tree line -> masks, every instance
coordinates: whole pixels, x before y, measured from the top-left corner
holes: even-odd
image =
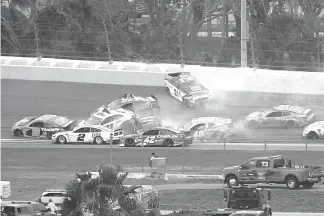
[[[151,63],[160,62],[235,67],[240,66],[241,0],[181,0],[176,1],[166,0],[18,0],[2,0],[1,5],[1,35],[2,55],[25,56],[36,56],[60,58],[108,61],[118,60],[125,61],[137,61]],[[248,63],[250,67],[310,71],[323,71],[324,47],[323,43],[324,25],[324,0],[247,0],[247,16],[249,33],[248,48]],[[134,14],[138,3],[145,7],[146,18],[137,18]],[[221,29],[222,37],[216,37],[212,36],[213,28]],[[198,37],[201,31],[207,32],[207,37]],[[229,17],[233,17],[233,25],[230,25]],[[220,25],[212,24],[214,20],[219,21]],[[229,32],[235,33],[229,36]]]

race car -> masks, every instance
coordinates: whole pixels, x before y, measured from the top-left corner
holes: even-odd
[[[77,128],[72,131],[64,132],[60,132],[52,135],[52,143],[58,144],[79,143],[86,143],[103,144],[107,142],[108,142],[114,138],[114,131],[102,126],[98,125],[93,125],[89,126],[84,126]]]
[[[166,85],[168,94],[169,94],[186,105],[190,107],[195,107],[201,105],[203,105],[209,101],[210,101],[212,96],[209,90],[205,87],[197,82],[195,78],[191,76],[189,72],[184,72],[182,73],[171,73],[164,79],[165,85]]]
[[[250,128],[273,127],[302,127],[307,125],[315,121],[316,115],[312,109],[308,109],[297,106],[291,105],[279,105],[267,110],[254,112],[245,117],[245,124]]]
[[[303,133],[303,137],[309,139],[315,139],[324,138],[324,121],[317,121],[305,127]]]
[[[185,131],[190,131],[190,133],[193,137],[194,139],[198,139],[202,141],[203,142],[211,140],[221,140],[228,137],[235,135],[235,133],[233,129],[233,122],[231,118],[211,117],[199,117],[193,119],[183,127],[184,132]]]
[[[94,111],[90,116],[90,117],[81,123],[83,125],[101,125],[106,127],[112,130],[116,130],[121,129],[122,125],[124,124],[131,123],[133,127],[140,127],[140,126],[135,118],[135,116],[133,112],[122,108],[114,110],[108,108],[107,106],[103,105]]]
[[[187,145],[192,143],[192,137],[189,133],[181,131],[178,131],[172,128],[168,127],[156,127],[138,134],[133,134],[122,137],[120,146],[123,147],[129,147],[144,146],[142,147],[150,146],[154,146],[173,147]]]
[[[136,96],[132,94],[125,94],[124,96],[114,101],[107,105],[108,108],[112,110],[120,109],[121,108],[132,111],[135,115],[138,121],[142,125],[144,129],[149,129],[151,128],[160,126],[160,107],[157,99],[153,94],[149,97],[142,97]]]
[[[72,130],[79,125],[82,121],[75,120],[71,120],[65,117],[49,114],[43,115],[38,117],[32,116],[26,117],[15,123],[13,127],[11,128],[11,132],[13,136],[27,137],[31,137],[45,139],[51,139],[52,135],[58,132],[64,131],[68,131]]]

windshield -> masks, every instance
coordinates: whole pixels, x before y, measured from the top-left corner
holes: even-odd
[[[64,117],[61,117],[57,118],[57,119],[53,121],[53,123],[59,126],[62,126],[66,124],[66,123],[70,120]]]
[[[102,123],[102,118],[99,118],[93,115],[91,115],[86,121],[87,124],[92,125],[100,125],[101,121]]]
[[[303,113],[305,109],[297,106],[296,106],[292,108],[291,111],[297,113]]]
[[[209,93],[206,91],[202,91],[204,92],[200,92],[194,93],[194,92],[190,94],[195,98],[206,97],[209,97]]]

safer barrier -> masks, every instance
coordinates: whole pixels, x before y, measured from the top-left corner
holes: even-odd
[[[89,61],[71,60],[43,58],[39,61],[35,58],[9,57],[1,56],[1,63],[2,79],[13,79],[66,82],[98,83],[103,84],[137,85],[146,86],[164,86],[163,79],[167,73],[186,71],[191,72],[201,83],[214,90],[227,91],[249,91],[264,92],[298,94],[324,94],[324,73],[316,72],[278,71],[262,70],[254,70],[250,68],[232,68],[206,67],[198,65],[186,65],[183,69],[180,65],[172,64],[149,64],[129,62],[114,62],[112,65],[107,62]]]

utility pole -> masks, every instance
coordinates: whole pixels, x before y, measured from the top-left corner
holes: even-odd
[[[248,38],[247,27],[247,21],[246,4],[246,0],[241,0],[241,67],[247,67],[247,42]]]

